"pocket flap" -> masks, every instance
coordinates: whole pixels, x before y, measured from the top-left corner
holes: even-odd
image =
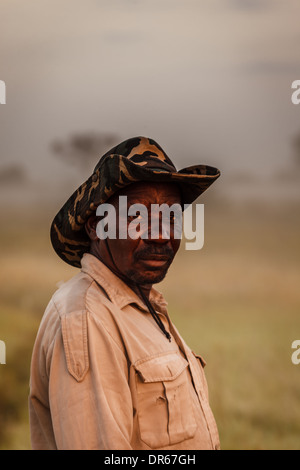
[[[188,362],[177,352],[172,352],[168,353],[164,353],[160,355],[153,356],[137,361],[134,365],[134,367],[139,374],[141,379],[144,383],[154,382],[171,381],[178,377],[188,365]]]

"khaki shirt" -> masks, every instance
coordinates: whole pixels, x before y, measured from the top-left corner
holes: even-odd
[[[85,254],[82,261],[82,270],[56,292],[47,307],[37,335],[32,358],[29,405],[32,449],[99,449],[103,450],[142,449],[219,449],[218,431],[208,401],[207,386],[203,369],[204,361],[189,349],[170,320],[166,308],[166,303],[161,294],[153,288],[150,293],[150,300],[173,339],[169,342],[139,297],[121,280],[93,255]]]

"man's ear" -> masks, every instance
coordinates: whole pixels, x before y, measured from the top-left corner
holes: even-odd
[[[96,214],[92,214],[94,215],[91,215],[85,224],[85,229],[87,234],[91,241],[94,241],[98,239],[97,233],[96,232],[96,228],[98,223],[100,219]]]

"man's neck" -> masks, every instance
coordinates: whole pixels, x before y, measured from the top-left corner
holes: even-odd
[[[140,288],[146,297],[149,299],[150,293],[152,286],[153,285],[140,285],[139,288],[135,285],[129,285],[129,286],[139,297],[142,301],[144,301],[143,297],[140,292],[139,289]]]
[[[143,296],[141,295],[140,288],[146,297],[149,299],[150,293],[152,286],[152,284],[150,284],[140,285],[139,284],[139,289],[136,283],[132,281],[118,270],[117,267],[113,266],[111,260],[109,256],[102,256],[96,251],[91,250],[90,253],[96,257],[104,264],[129,287],[135,292],[140,299],[144,302]]]

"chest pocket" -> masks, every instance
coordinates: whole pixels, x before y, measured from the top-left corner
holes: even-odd
[[[138,404],[138,416],[141,438],[142,441],[148,445],[152,449],[169,446],[183,441],[192,438],[195,434],[197,426],[193,410],[193,406],[190,394],[191,381],[190,381],[187,368],[189,363],[176,352],[169,353],[149,358],[139,361],[133,365],[136,371],[137,398]]]

